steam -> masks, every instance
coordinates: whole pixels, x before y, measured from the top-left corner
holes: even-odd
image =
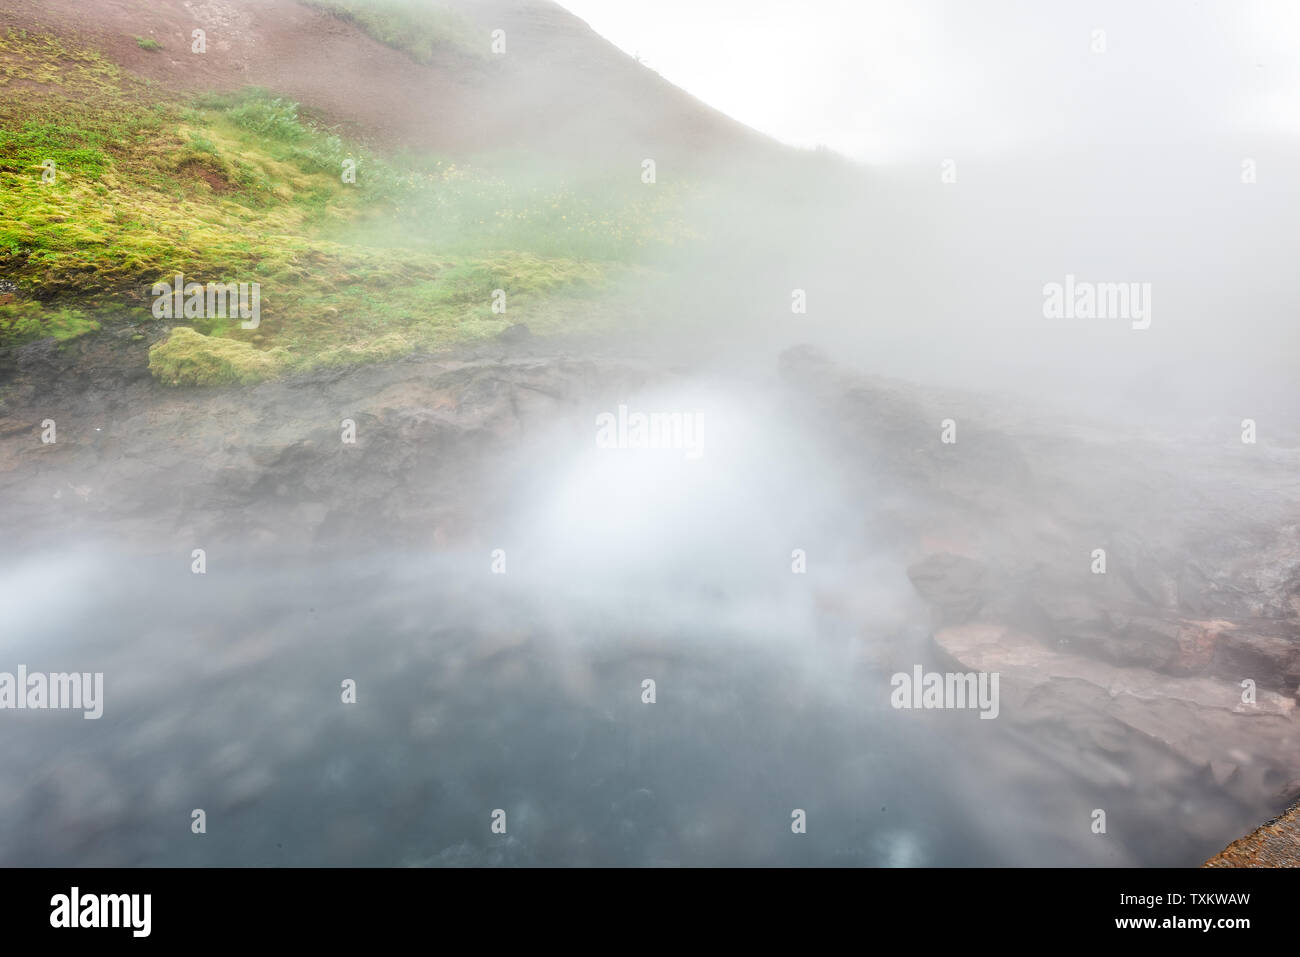
[[[591,297],[557,305],[539,295],[507,314],[555,335],[481,343],[437,359],[164,400],[138,386],[157,422],[199,424],[153,435],[131,402],[105,406],[127,452],[86,453],[114,493],[173,510],[144,534],[64,532],[72,543],[5,557],[0,573],[4,663],[104,675],[95,749],[51,721],[0,740],[5,768],[45,790],[0,789],[1,860],[25,863],[202,864],[259,862],[269,833],[295,835],[296,863],[855,863],[884,865],[1186,863],[1224,843],[1256,813],[1204,782],[1184,795],[1195,813],[1175,816],[1108,763],[1099,793],[1146,829],[1103,848],[1060,822],[1084,820],[1098,798],[1061,787],[1054,730],[1011,731],[995,674],[977,712],[890,707],[891,674],[941,677],[931,634],[942,623],[909,581],[907,567],[927,554],[978,551],[1001,577],[987,603],[1018,601],[1050,561],[1086,570],[1084,528],[1126,543],[1153,502],[1198,516],[1231,492],[1265,528],[1286,509],[1273,481],[1300,439],[1293,234],[1300,207],[1298,128],[1286,103],[1300,79],[1277,55],[1297,24],[1290,9],[1256,3],[1219,47],[1201,41],[1230,11],[1109,3],[1078,14],[1006,5],[746,4],[746,19],[768,24],[762,83],[711,46],[696,94],[760,128],[750,132],[691,101],[659,99],[666,85],[611,48],[532,48],[517,35],[509,3],[465,6],[479,26],[505,26],[514,60],[465,66],[465,116],[436,118],[417,146],[466,123],[463,162],[518,189],[589,191],[612,181],[622,209],[662,198],[676,236],[617,266]],[[468,240],[447,220],[413,218],[338,226],[335,241],[428,243],[431,257]],[[682,6],[657,5],[658,29],[576,0],[569,6],[626,47],[641,29],[684,37]],[[227,814],[233,833],[205,842],[159,839],[156,821],[200,806]],[[1258,420],[1268,454],[1213,461],[1215,484],[1199,484],[1195,454],[1232,446],[1242,419]],[[820,349],[819,372],[783,379],[780,356],[801,343]],[[338,545],[323,517],[394,540]],[[1179,518],[1159,545],[1175,553],[1207,528]],[[940,460],[940,422],[958,422],[962,458]],[[591,376],[545,378],[553,362],[588,356]],[[488,843],[487,815],[500,807],[511,820],[510,840]],[[345,415],[362,437],[334,460],[335,424]],[[31,514],[47,516],[43,472],[32,466]],[[808,841],[790,848],[792,811],[808,812]],[[424,109],[429,89],[410,89],[389,111]],[[196,489],[185,484],[190,459],[216,464]],[[454,379],[471,361],[497,362],[488,376]],[[401,512],[432,500],[446,523]],[[667,79],[690,64],[659,48]],[[133,455],[160,463],[134,486]],[[333,824],[305,834],[304,805]],[[188,555],[207,547],[207,573],[192,574]],[[806,80],[800,66],[823,58],[831,71]],[[725,3],[709,14],[720,28],[738,14]],[[197,543],[194,528],[240,531]],[[355,681],[356,705],[339,700],[342,681]],[[892,56],[847,55],[857,42]],[[356,504],[362,483],[384,493]]]

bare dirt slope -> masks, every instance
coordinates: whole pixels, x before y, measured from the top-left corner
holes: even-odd
[[[0,6],[0,28],[50,32],[92,46],[128,69],[176,91],[229,90],[255,84],[293,98],[330,123],[389,144],[426,148],[455,155],[497,149],[525,150],[538,156],[620,158],[639,163],[644,156],[685,161],[724,150],[777,148],[769,140],[687,95],[598,36],[582,21],[547,0],[498,0],[455,4],[482,32],[485,51],[493,29],[506,30],[506,54],[477,58],[448,47],[426,65],[375,40],[350,23],[294,0],[5,0]],[[191,33],[198,27],[206,32],[207,53],[191,53]],[[136,37],[156,40],[162,50],[142,50]]]

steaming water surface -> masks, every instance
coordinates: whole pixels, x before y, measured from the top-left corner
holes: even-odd
[[[903,711],[890,708],[891,672],[934,667],[928,612],[910,591],[903,556],[866,532],[882,503],[873,488],[842,479],[772,403],[709,392],[646,397],[647,407],[701,410],[707,449],[694,460],[678,450],[610,450],[548,434],[509,465],[521,476],[511,505],[481,541],[415,551],[277,553],[225,544],[208,549],[206,575],[191,574],[188,544],[137,552],[104,542],[26,556],[0,569],[1,670],[104,672],[104,716],[85,721],[79,712],[13,711],[0,715],[0,859],[9,864],[183,865],[764,864],[932,865],[1193,863],[1215,848],[1137,787],[1107,792],[1088,789],[1004,728],[972,711]],[[1119,836],[1104,840],[1088,832],[1089,808],[1107,807]],[[791,551],[809,553],[808,574],[791,574]],[[191,833],[193,809],[206,811],[207,834]],[[807,834],[791,833],[794,810],[807,812]],[[495,810],[506,811],[506,834],[490,830]],[[342,702],[344,680],[356,681],[356,703]],[[505,574],[492,573],[495,548],[504,551]],[[655,681],[655,703],[643,702],[645,679]]]

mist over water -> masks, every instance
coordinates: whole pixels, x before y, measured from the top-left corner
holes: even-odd
[[[1111,60],[1087,55],[1087,18],[997,3],[1009,26],[975,57],[993,92],[973,120],[942,100],[974,62],[960,57],[924,99],[951,125],[886,124],[918,91],[856,93],[846,65],[838,117],[855,158],[788,148],[679,104],[637,112],[665,87],[610,48],[543,48],[456,87],[467,164],[488,172],[461,196],[439,179],[397,216],[331,220],[328,242],[429,257],[428,317],[387,310],[397,273],[370,285],[348,272],[338,304],[301,320],[308,349],[368,331],[452,331],[393,361],[321,363],[257,385],[172,389],[105,349],[74,367],[55,346],[27,354],[1,426],[0,569],[0,671],[104,673],[103,712],[4,710],[0,750],[0,863],[16,865],[528,865],[1181,866],[1199,863],[1300,795],[1294,704],[1300,673],[1300,405],[1293,230],[1300,212],[1298,132],[1216,99],[1214,116],[1160,105],[1174,73],[1203,90],[1230,72],[1217,52],[1208,78],[1194,78],[1196,29],[1176,29],[1153,80],[1134,70],[1136,37],[1153,43],[1152,15],[1106,4]],[[914,670],[1003,676],[997,720],[970,708],[896,708],[892,678]],[[551,196],[675,239],[600,260],[600,241],[530,217]],[[1144,315],[1051,317],[1046,288],[1073,282],[1141,286]],[[424,78],[381,103],[388,132],[433,151],[444,127],[421,118],[436,83],[401,59],[392,76]],[[502,314],[434,309],[528,272],[532,283]],[[676,417],[686,430],[655,449],[627,436],[628,416]],[[607,276],[579,296],[551,274],[549,257]],[[477,230],[500,202],[535,232]],[[47,414],[60,420],[57,449],[27,441]],[[1032,73],[1001,65],[998,54],[1029,45]],[[500,236],[529,245],[496,273]],[[665,193],[661,224],[637,204]],[[647,153],[659,160],[657,182],[638,180]],[[808,22],[850,15],[852,5],[829,5]],[[77,377],[101,359],[118,375]],[[268,283],[267,304],[299,288]],[[926,7],[970,24],[964,7]]]
[[[1215,841],[1187,831],[1140,787],[1085,793],[1062,787],[1061,772],[1000,721],[981,721],[976,711],[900,711],[890,706],[891,673],[944,667],[928,641],[932,619],[903,573],[907,549],[886,531],[898,494],[835,468],[835,453],[759,375],[720,372],[626,393],[631,409],[696,411],[703,419],[702,455],[692,458],[679,449],[601,449],[594,442],[599,400],[560,416],[492,466],[514,476],[497,524],[481,541],[504,550],[504,574],[493,574],[490,547],[434,546],[418,550],[210,546],[206,575],[156,547],[90,543],[34,553],[0,570],[7,667],[104,672],[104,717],[88,722],[77,712],[8,712],[18,731],[0,741],[5,777],[0,857],[13,864],[571,865],[826,864],[875,866],[1183,863],[1214,851]],[[1124,841],[1098,841],[1087,829],[1088,808],[1104,802]],[[1221,800],[1208,788],[1179,796],[1188,813]],[[204,808],[211,840],[186,833],[192,809]],[[807,575],[789,574],[792,546],[811,555]],[[505,810],[509,835],[490,835],[488,812]],[[816,823],[804,836],[789,833],[794,808]],[[343,680],[356,681],[356,704],[340,703]],[[642,702],[644,679],[655,681],[656,703]]]

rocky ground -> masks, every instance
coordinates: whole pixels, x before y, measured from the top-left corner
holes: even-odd
[[[496,483],[487,466],[526,440],[531,427],[618,382],[645,380],[649,374],[626,363],[569,358],[534,349],[521,326],[520,334],[448,357],[414,356],[398,362],[317,373],[247,389],[173,390],[155,384],[143,364],[146,345],[104,336],[67,351],[41,342],[17,351],[0,420],[4,509],[13,544],[57,540],[60,535],[124,534],[135,541],[194,540],[295,544],[453,542],[467,529],[483,526],[475,510],[491,511]],[[56,443],[40,442],[40,422],[55,421]],[[355,424],[355,442],[344,442],[345,419]]]
[[[1206,867],[1294,867],[1300,860],[1300,806],[1294,806],[1284,814],[1260,827],[1250,834],[1234,842],[1223,851],[1206,863]]]
[[[1300,449],[1239,444],[1232,434],[1196,441],[1008,413],[998,402],[926,391],[847,370],[803,346],[783,353],[766,386],[817,446],[835,458],[845,486],[862,490],[842,528],[846,540],[901,556],[914,590],[933,609],[933,659],[955,670],[999,672],[1003,704],[998,725],[1021,757],[996,772],[1041,780],[1046,772],[1091,808],[1115,793],[1134,796],[1153,812],[1179,818],[1204,842],[1220,842],[1300,796],[1300,523]],[[14,551],[79,536],[189,548],[219,541],[324,549],[429,544],[487,546],[509,489],[518,487],[556,423],[590,423],[588,409],[609,407],[630,390],[699,371],[538,341],[519,328],[489,346],[236,389],[173,391],[150,380],[138,359],[142,345],[102,336],[64,352],[40,343],[21,349],[8,365],[0,421],[0,523]],[[834,616],[854,615],[851,592],[823,598]],[[1185,796],[1209,790],[1218,803],[1193,809]],[[941,443],[939,422],[956,420],[957,443]],[[43,444],[42,421],[56,421],[57,442]],[[345,418],[356,423],[356,444],[341,440]],[[1250,860],[1277,861],[1287,850],[1260,850]],[[1095,573],[1097,548],[1106,550],[1105,573]],[[1245,863],[1239,848],[1224,860]]]
[[[1242,446],[1230,432],[1214,441],[1117,431],[1049,418],[1008,429],[995,413],[968,423],[954,446],[917,442],[946,413],[944,399],[917,397],[911,407],[901,394],[836,371],[816,357],[793,356],[793,375],[819,401],[833,404],[844,442],[889,458],[902,485],[922,490],[923,507],[911,507],[894,522],[917,546],[908,577],[934,611],[936,651],[953,669],[1001,672],[1004,714],[1013,732],[1080,787],[1144,789],[1172,815],[1182,813],[1178,796],[1204,778],[1247,808],[1285,808],[1300,792],[1300,729],[1296,709],[1300,673],[1300,533],[1297,523],[1297,448]],[[1106,573],[1093,574],[1093,550],[1106,551]]]

